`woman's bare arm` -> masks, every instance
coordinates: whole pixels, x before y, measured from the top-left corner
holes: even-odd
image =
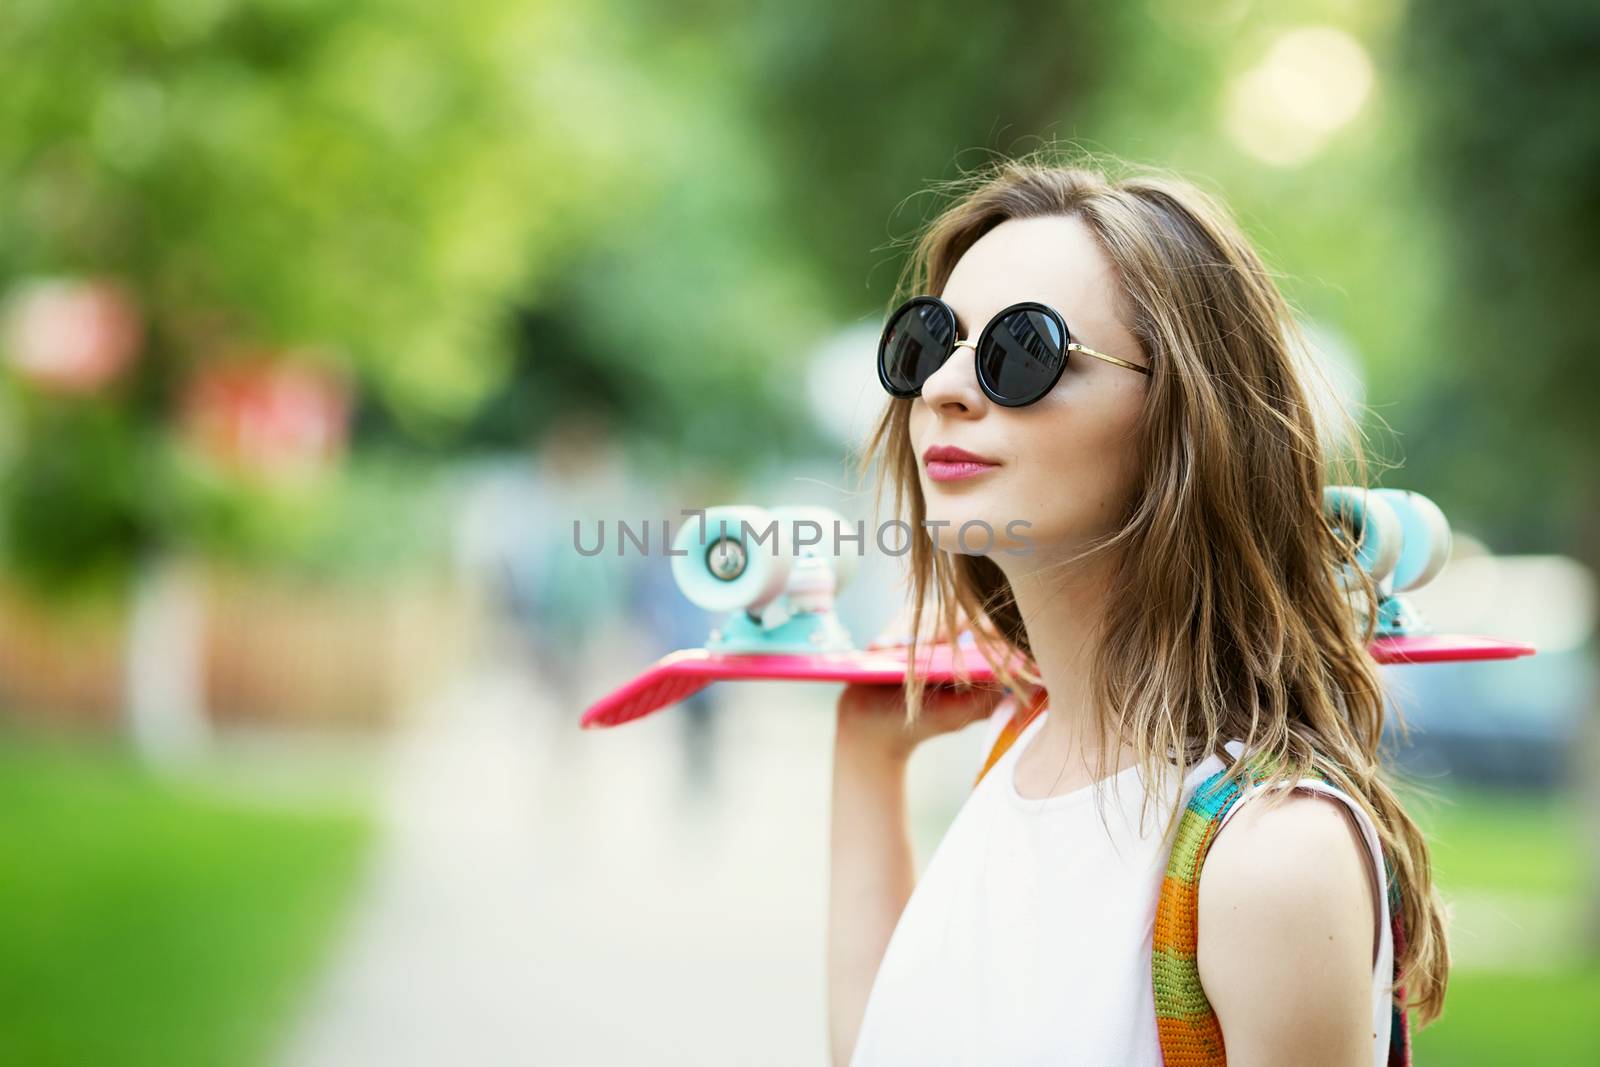
[[[871,986],[891,935],[915,884],[914,860],[907,824],[905,793],[906,758],[887,750],[857,743],[846,736],[848,729],[843,722],[835,744],[831,820],[831,859],[829,893],[828,953],[830,1041],[833,1063],[841,1067],[848,1063],[858,1035]]]
[[[912,730],[902,727],[904,698],[899,688],[849,685],[839,700],[834,753],[831,819],[827,969],[831,1061],[840,1067],[848,1064],[856,1044],[872,985],[892,934],[911,895],[916,877],[906,806],[906,771],[911,753],[922,740],[989,717],[1001,696],[992,690],[931,690]]]
[[[1248,803],[1226,826],[1206,856],[1199,885],[1197,962],[1202,984],[1222,1029],[1229,1063],[1235,1067],[1290,1063],[1312,1067],[1371,1067],[1373,1046],[1371,988],[1378,903],[1367,846],[1337,799],[1300,792],[1271,807]]]

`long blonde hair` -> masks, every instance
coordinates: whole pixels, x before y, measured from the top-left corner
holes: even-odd
[[[915,240],[892,305],[912,294],[941,294],[957,261],[982,235],[1009,218],[1074,216],[1090,229],[1117,272],[1125,320],[1153,371],[1135,441],[1140,479],[1116,532],[1090,546],[1089,554],[1105,556],[1110,585],[1090,684],[1099,721],[1087,725],[1136,749],[1147,782],[1182,774],[1213,752],[1229,764],[1228,739],[1276,760],[1273,782],[1297,780],[1315,767],[1370,814],[1400,883],[1405,942],[1395,946],[1401,981],[1424,1026],[1441,1012],[1449,965],[1443,905],[1433,884],[1427,842],[1384,777],[1379,749],[1386,714],[1380,676],[1369,649],[1378,590],[1367,578],[1356,595],[1367,621],[1363,627],[1338,574],[1355,563],[1350,538],[1338,536],[1323,517],[1325,484],[1366,485],[1367,464],[1356,419],[1335,404],[1344,448],[1334,449],[1313,387],[1328,388],[1271,273],[1222,204],[1189,182],[1153,171],[1110,178],[1104,166],[1033,157],[998,160],[943,188],[958,194]],[[1013,690],[1039,683],[1028,635],[1004,573],[986,556],[948,554],[922,535],[911,539],[909,586],[912,636],[925,638],[925,604],[943,641],[970,625],[983,655]],[[894,485],[894,510],[920,531],[926,509],[908,431],[911,400],[891,400],[861,454],[860,476],[878,459],[878,499],[888,478]],[[923,683],[916,677],[906,687],[908,722],[921,706]]]

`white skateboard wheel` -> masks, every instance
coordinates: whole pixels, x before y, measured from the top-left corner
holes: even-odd
[[[675,581],[688,600],[707,610],[717,612],[746,611],[756,614],[785,592],[793,557],[784,549],[782,528],[771,511],[753,506],[730,505],[705,509],[704,517],[688,515],[674,538],[672,568]]]
[[[1400,559],[1403,546],[1403,526],[1393,507],[1374,491],[1352,486],[1326,486],[1324,492],[1324,515],[1328,522],[1353,541],[1357,564],[1380,584],[1393,573]],[[1353,585],[1353,576],[1345,574],[1346,587]]]
[[[1414,590],[1433,580],[1447,563],[1451,550],[1451,527],[1441,509],[1430,499],[1414,491],[1395,489],[1380,489],[1375,492],[1389,504],[1398,516],[1403,528],[1403,548],[1393,575],[1394,592]]]

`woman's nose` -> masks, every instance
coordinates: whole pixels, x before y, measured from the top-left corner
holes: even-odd
[[[981,411],[988,401],[977,380],[975,356],[976,344],[969,340],[957,341],[954,351],[924,383],[921,394],[923,401],[933,410],[951,414],[974,413]]]

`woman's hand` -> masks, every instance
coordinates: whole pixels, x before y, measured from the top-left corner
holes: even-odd
[[[905,724],[905,694],[900,686],[853,684],[846,686],[838,700],[837,746],[875,756],[904,760],[923,741],[989,718],[1005,695],[1003,687],[989,683],[978,685],[941,685],[925,688],[919,713],[909,727]],[[912,611],[906,604],[866,648],[905,648],[912,628]],[[934,619],[927,615],[920,626],[924,649],[943,640],[943,636],[933,633]],[[959,632],[970,627],[964,611],[956,608],[956,624]]]
[[[958,730],[978,721],[988,720],[1006,692],[997,685],[946,685],[930,686],[924,690],[921,708],[912,724],[905,723],[905,696],[902,687],[881,685],[851,684],[845,687],[838,700],[836,745],[876,753],[895,759],[907,759],[919,743],[932,737]]]

